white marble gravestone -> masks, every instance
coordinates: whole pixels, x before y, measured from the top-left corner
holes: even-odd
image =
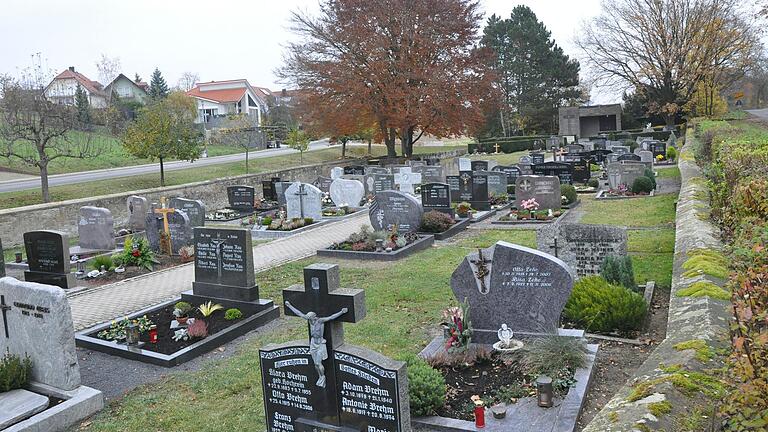
[[[311,218],[318,222],[322,217],[322,200],[323,194],[321,190],[313,185],[299,182],[295,182],[285,190],[287,216],[289,219],[300,218]]]
[[[398,173],[394,175],[394,180],[396,185],[398,185],[400,192],[414,194],[414,185],[420,184],[422,180],[422,177],[420,173],[413,172],[410,167],[406,167],[400,169]]]
[[[337,178],[331,183],[330,190],[330,195],[332,200],[336,206],[341,207],[346,206],[356,208],[360,206],[360,203],[365,193],[364,185],[360,181],[341,178]]]

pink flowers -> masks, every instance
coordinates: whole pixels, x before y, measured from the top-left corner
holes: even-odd
[[[521,206],[526,210],[530,211],[534,211],[538,209],[540,205],[536,200],[535,198],[530,198],[532,199],[524,200],[521,202]]]

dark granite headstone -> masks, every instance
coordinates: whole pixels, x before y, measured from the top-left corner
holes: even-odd
[[[460,176],[456,175],[450,175],[446,177],[446,183],[449,185],[450,197],[451,202],[461,202],[460,195]]]
[[[584,145],[580,144],[571,144],[567,146],[566,147],[566,151],[569,153],[575,153],[582,152],[584,149]]]
[[[508,182],[506,174],[502,172],[494,171],[477,172],[476,174],[480,174],[486,177],[488,185],[487,187],[489,196],[498,196],[502,195],[507,194],[507,188]]]
[[[473,172],[478,171],[488,171],[489,169],[489,163],[488,161],[480,160],[473,160],[471,163],[471,169]]]
[[[510,184],[514,184],[515,180],[518,176],[522,175],[521,169],[516,166],[506,166],[498,165],[491,170],[496,171],[503,172],[507,177],[507,182]]]
[[[490,210],[490,204],[489,199],[490,193],[489,188],[488,175],[480,172],[472,172],[472,194],[470,202],[472,209],[483,211]]]
[[[571,164],[573,168],[573,181],[579,183],[585,183],[589,181],[591,177],[591,165],[590,160],[586,159],[581,160],[572,162]]]
[[[505,242],[499,241],[492,247],[481,250],[482,256],[477,252],[469,254],[452,274],[451,285],[455,297],[462,302],[466,298],[471,306],[472,324],[474,329],[492,333],[492,343],[497,340],[496,333],[502,324],[507,324],[513,331],[554,333],[558,327],[561,314],[572,290],[573,277],[565,263],[554,256],[529,248]],[[488,343],[478,334],[478,343]]]
[[[566,263],[578,277],[600,274],[600,267],[604,259],[609,255],[618,256],[627,256],[627,233],[625,228],[607,225],[565,224],[548,225],[537,231],[537,249],[544,252],[555,255]]]
[[[195,259],[194,263],[195,279],[193,283],[193,293],[197,295],[244,301],[254,301],[259,299],[258,287],[255,280],[253,258],[252,239],[250,231],[244,228],[202,227],[194,227]]]
[[[421,190],[422,206],[425,212],[434,211],[438,211],[454,217],[454,211],[451,207],[450,190],[450,186],[445,183],[428,183],[422,185]]]
[[[127,198],[126,203],[128,211],[128,215],[127,228],[135,232],[145,230],[145,216],[149,208],[148,200],[144,197],[134,195]]]
[[[172,252],[174,255],[178,254],[180,248],[193,244],[193,233],[190,221],[186,213],[181,210],[177,210],[176,212],[168,214],[168,223],[170,234]],[[161,215],[149,212],[146,216],[146,236],[151,249],[156,252],[160,251],[160,234],[164,229],[163,219]]]
[[[269,201],[277,201],[277,197],[276,193],[274,189],[274,182],[270,181],[262,181],[262,196],[264,200]]]
[[[531,161],[532,165],[543,164],[545,160],[545,154],[543,153],[530,153]]]
[[[595,149],[597,150],[590,151],[589,153],[591,157],[594,161],[598,163],[602,163],[606,161],[607,155],[612,154],[612,150],[599,149]]]
[[[367,195],[379,193],[388,190],[395,190],[394,175],[390,174],[370,174],[365,176],[364,181],[365,190]]]
[[[532,167],[534,175],[543,176],[557,176],[562,184],[573,184],[573,167],[570,163],[560,162],[547,162],[545,163],[537,164]]]
[[[67,235],[61,232],[48,230],[24,232],[24,243],[29,269],[24,274],[25,281],[57,286],[66,289],[75,287],[75,277],[70,271],[69,241]]]
[[[366,316],[364,290],[339,288],[339,265],[315,264],[304,269],[304,286],[291,286],[283,291],[286,315],[306,317],[311,312],[321,318],[334,317],[324,322],[319,338],[324,343],[312,345],[304,341],[294,341],[278,345],[268,345],[259,350],[267,429],[274,432],[303,431],[329,431],[406,432],[411,430],[408,394],[408,382],[404,363],[391,360],[378,353],[344,343],[343,322],[356,323]],[[316,367],[315,361],[321,362],[322,368]]]
[[[330,177],[318,176],[316,180],[312,184],[326,194],[330,192],[330,186],[333,180]]]
[[[398,232],[418,231],[420,227],[423,214],[423,210],[418,200],[409,194],[397,191],[385,191],[375,195],[375,201],[370,205],[369,214],[371,224],[374,230],[379,231],[383,230],[388,232],[393,230],[396,225]]]
[[[78,233],[79,241],[78,245],[82,249],[108,251],[115,249],[114,223],[111,211],[105,208],[89,206],[80,207],[78,222]]]
[[[285,191],[291,186],[292,182],[282,181],[274,182],[274,186],[277,198],[277,201],[280,207],[285,207],[286,203]]]
[[[660,142],[651,143],[649,146],[648,150],[652,152],[654,157],[655,158],[661,155],[661,156],[666,157],[666,148],[667,144],[664,142],[658,141]]]
[[[170,198],[169,207],[184,211],[189,218],[192,227],[203,226],[205,225],[206,206],[201,200],[194,200],[178,197]]]
[[[413,171],[421,174],[422,178],[422,183],[440,183],[444,182],[444,178],[443,167],[439,165],[424,165],[413,168]]]
[[[346,166],[343,168],[345,176],[346,175],[365,175],[366,173],[366,168],[363,166],[358,165],[355,165],[351,166]]]
[[[255,198],[255,191],[253,187],[249,186],[229,186],[227,189],[229,207],[235,210],[252,212],[254,210]]]
[[[470,170],[470,172],[460,172],[459,177],[459,185],[458,202],[471,202],[473,198],[473,189],[474,179],[473,174]]]
[[[621,154],[616,158],[617,162],[628,161],[636,162],[640,162],[642,158],[638,155],[630,153],[624,153],[626,154]]]
[[[552,176],[522,176],[517,178],[516,182],[515,193],[516,198],[515,205],[518,209],[522,209],[521,203],[534,197],[539,205],[539,209],[550,209],[557,210],[561,208],[561,201],[560,182],[559,178]]]
[[[373,174],[391,174],[390,170],[384,167],[371,166],[367,166],[369,167],[366,167],[366,174],[372,175]]]

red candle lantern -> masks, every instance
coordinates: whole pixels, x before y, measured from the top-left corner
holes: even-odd
[[[475,419],[475,424],[476,428],[485,428],[485,410],[484,403],[477,394],[471,398],[475,405],[474,411]]]
[[[158,337],[157,331],[157,327],[156,325],[152,325],[149,330],[149,339],[150,343],[155,344],[157,343]]]

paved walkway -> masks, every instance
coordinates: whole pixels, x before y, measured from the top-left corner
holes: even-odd
[[[75,328],[79,330],[126,315],[159,303],[177,298],[181,292],[191,290],[194,277],[194,266],[190,263],[73,294],[69,299]],[[317,250],[346,239],[350,234],[359,230],[362,225],[369,223],[367,211],[362,211],[355,215],[288,238],[280,239],[254,247],[254,260],[256,272],[314,255]]]

